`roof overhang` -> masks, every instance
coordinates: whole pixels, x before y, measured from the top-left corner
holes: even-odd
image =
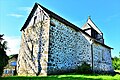
[[[94,39],[93,38],[93,42],[96,43],[97,43],[107,48],[112,49],[114,49],[110,47],[105,44],[101,43]]]

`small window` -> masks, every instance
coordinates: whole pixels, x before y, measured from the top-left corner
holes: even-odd
[[[106,60],[104,58],[104,50],[102,50],[102,61]]]
[[[12,74],[14,74],[14,71],[16,70],[12,70]]]
[[[34,19],[33,26],[36,22],[37,16],[35,16]]]
[[[4,74],[8,74],[8,70],[6,68],[4,71]]]
[[[9,70],[9,74],[13,73],[12,72],[12,70]]]
[[[100,51],[99,53],[98,51],[98,61],[101,61]]]
[[[55,27],[55,23],[52,21],[50,21],[50,25],[54,27]]]
[[[12,61],[10,65],[13,66],[17,66],[17,64],[15,60],[13,63]]]

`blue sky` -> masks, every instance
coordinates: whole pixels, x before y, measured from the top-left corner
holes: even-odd
[[[66,19],[72,23],[80,27],[85,23],[89,15],[93,21],[99,28],[104,34],[105,43],[115,49],[112,50],[112,56],[118,56],[120,51],[120,24],[119,26],[120,20],[120,0],[81,0],[0,0],[0,34],[5,34],[4,38],[8,41],[8,45],[9,49],[8,54],[11,54],[18,53],[19,48],[20,44],[21,33],[20,30],[23,25],[25,22],[35,2],[39,3],[40,4],[57,14]]]

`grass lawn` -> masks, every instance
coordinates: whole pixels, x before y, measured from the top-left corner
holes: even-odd
[[[27,77],[29,76],[25,77],[26,76],[22,77],[21,75],[21,77],[19,76],[5,77],[0,79],[1,80],[120,80],[120,74],[117,74],[113,76],[109,75],[103,75],[91,74],[87,75],[83,74],[66,74],[62,75],[53,75],[45,77],[39,77],[41,76],[35,77]]]

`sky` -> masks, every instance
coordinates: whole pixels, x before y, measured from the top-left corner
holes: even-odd
[[[20,30],[24,24],[29,14],[35,3],[36,2],[40,4],[50,10],[59,15],[65,19],[76,25],[81,28],[84,24],[90,15],[92,20],[103,33],[104,41],[105,39],[105,44],[115,49],[112,50],[112,57],[117,56],[119,56],[120,48],[120,9],[120,0],[0,0],[0,34],[4,34],[4,38],[7,42],[8,40],[8,47],[7,54],[9,55],[14,54],[18,54],[19,52],[21,38],[21,34]]]

